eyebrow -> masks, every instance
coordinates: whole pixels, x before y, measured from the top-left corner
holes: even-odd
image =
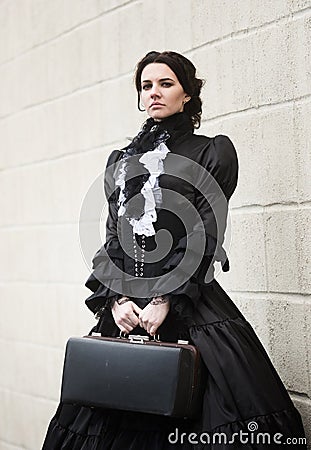
[[[164,78],[163,78],[159,80],[160,82],[164,81],[169,80],[174,82],[174,80],[168,77]],[[143,80],[142,83],[147,82],[151,82],[151,80]]]

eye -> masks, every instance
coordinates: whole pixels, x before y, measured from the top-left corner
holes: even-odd
[[[146,90],[152,87],[152,86],[150,83],[148,84],[143,85],[142,89],[145,90]]]
[[[163,82],[162,85],[164,87],[168,87],[172,86],[172,83],[168,82]]]

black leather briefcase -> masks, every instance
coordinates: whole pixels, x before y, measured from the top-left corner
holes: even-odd
[[[61,401],[65,403],[78,404],[103,408],[123,410],[156,414],[174,417],[194,417],[200,411],[202,398],[202,387],[203,365],[197,348],[186,343],[170,343],[146,340],[149,337],[133,335],[129,339],[92,336],[70,338],[67,343],[64,365],[61,393]]]

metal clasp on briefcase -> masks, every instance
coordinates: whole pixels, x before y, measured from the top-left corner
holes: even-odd
[[[151,341],[150,340],[149,336],[145,335],[140,335],[130,334],[128,335],[124,332],[120,331],[119,337],[120,339],[124,339],[132,343],[138,343],[142,344],[145,342]],[[152,340],[152,341],[159,342],[160,340],[159,335],[155,335]]]
[[[128,338],[129,341],[133,343],[139,343],[143,344],[144,342],[149,341],[149,337],[148,336],[140,335],[129,335]]]

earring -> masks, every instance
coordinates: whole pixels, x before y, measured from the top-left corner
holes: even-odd
[[[142,106],[140,102],[139,106],[139,110],[141,111],[145,111],[147,110],[143,109],[144,108],[143,104]]]

